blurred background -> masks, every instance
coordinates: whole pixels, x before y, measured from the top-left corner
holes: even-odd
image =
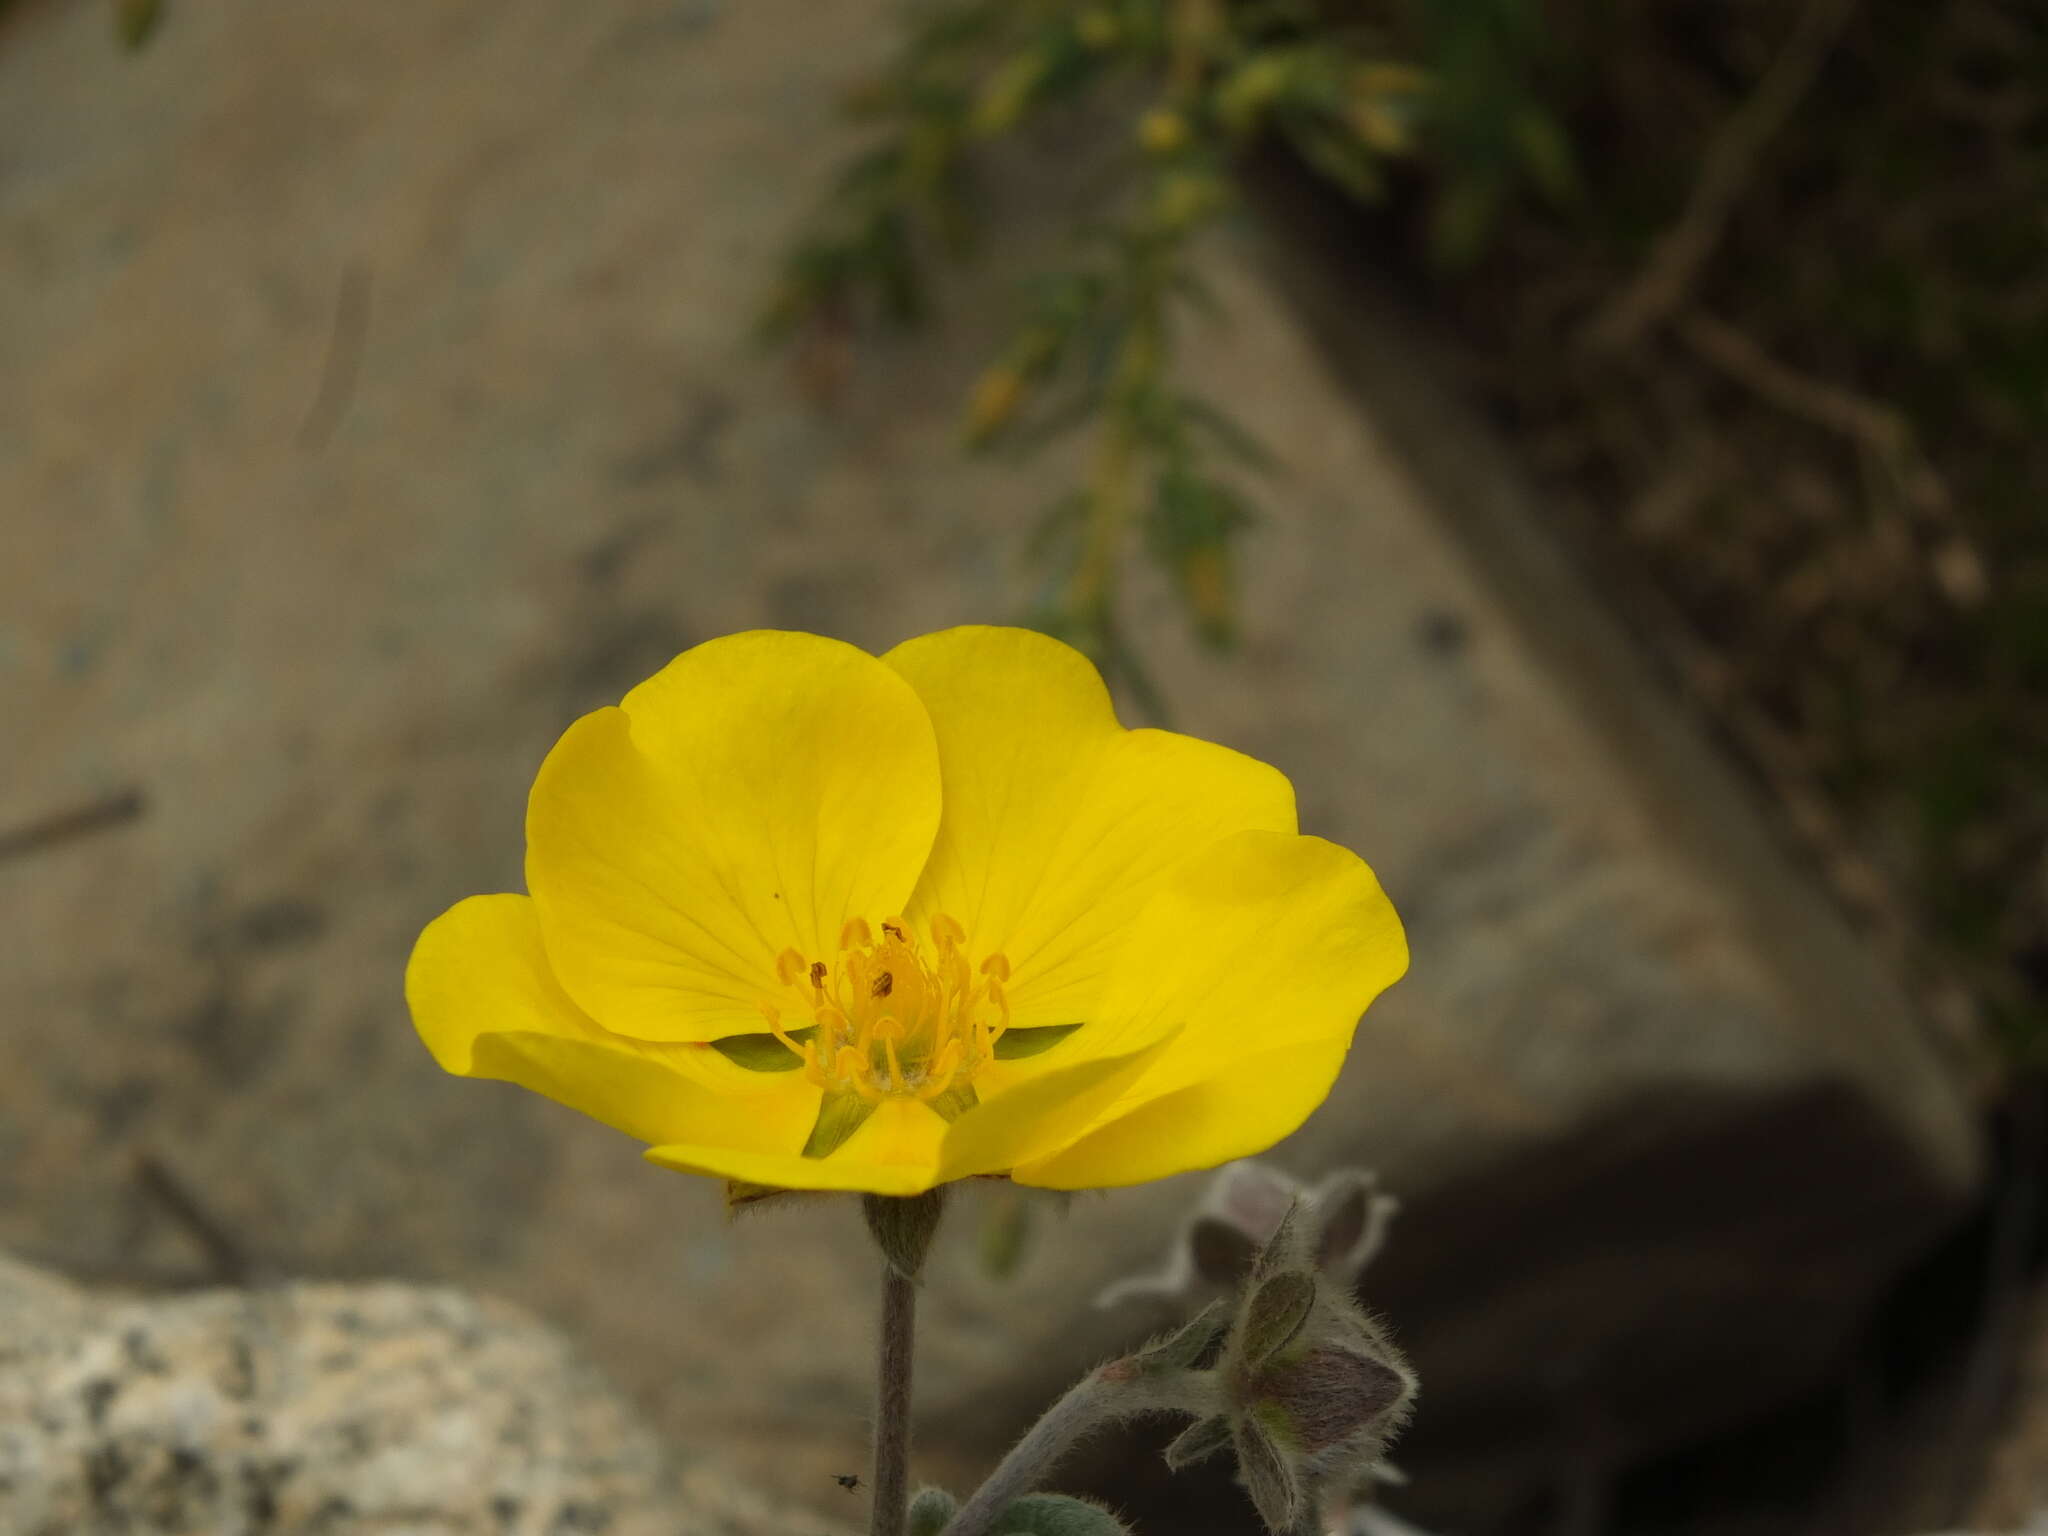
[[[1384,1510],[1431,1533],[2016,1531],[2048,1502],[2048,1315],[2040,1310],[2048,800],[2048,14],[2019,0],[600,0],[356,0],[0,0],[0,1411],[0,1531],[820,1531],[861,1524],[873,1269],[844,1203],[726,1218],[718,1186],[648,1169],[628,1141],[514,1088],[444,1079],[410,1031],[399,979],[418,928],[463,894],[519,888],[524,792],[559,731],[703,638],[756,625],[815,630],[875,649],[954,622],[1031,621],[1096,655],[1127,717],[1226,741],[1291,775],[1306,827],[1364,853],[1410,926],[1412,973],[1368,1015],[1333,1098],[1272,1160],[1301,1178],[1366,1165],[1403,1206],[1361,1289],[1413,1355],[1424,1389]],[[923,1301],[920,1475],[964,1487],[1074,1374],[1172,1315],[1094,1296],[1159,1260],[1199,1178],[1072,1202],[978,1190],[955,1209]],[[1142,1531],[1250,1532],[1254,1516],[1221,1467],[1169,1482],[1144,1428],[1074,1467]]]

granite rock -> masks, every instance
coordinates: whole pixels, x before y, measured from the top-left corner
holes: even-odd
[[[14,1536],[517,1536],[763,1536],[797,1531],[832,1536],[826,1522],[773,1507],[704,1460],[678,1470],[619,1394],[557,1334],[508,1304],[455,1291],[395,1284],[296,1284],[145,1299],[94,1295],[0,1256],[0,1528]]]

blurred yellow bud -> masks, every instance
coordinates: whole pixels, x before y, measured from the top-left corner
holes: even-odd
[[[1188,124],[1182,113],[1166,108],[1153,108],[1142,115],[1138,127],[1138,140],[1143,149],[1152,154],[1169,154],[1185,145],[1189,136]]]
[[[1267,51],[1254,56],[1230,75],[1219,88],[1215,98],[1218,114],[1228,128],[1237,133],[1248,131],[1290,83],[1293,71],[1290,55]]]
[[[1235,630],[1232,573],[1226,551],[1218,545],[1204,544],[1185,552],[1178,572],[1185,599],[1203,636],[1213,643],[1227,642]]]
[[[1399,109],[1390,109],[1384,101],[1368,98],[1354,104],[1349,115],[1349,123],[1356,136],[1366,147],[1379,153],[1391,155],[1404,153],[1413,146],[1412,125],[1409,116]]]
[[[974,106],[971,117],[971,127],[978,135],[991,136],[1004,132],[1015,124],[1030,104],[1052,63],[1044,52],[1030,52],[1013,57],[996,69],[986,82]]]
[[[1093,7],[1083,12],[1076,20],[1076,31],[1081,41],[1091,49],[1103,50],[1113,46],[1121,37],[1121,27],[1113,14],[1100,7]]]
[[[1430,75],[1412,66],[1383,62],[1361,66],[1352,77],[1353,99],[1349,115],[1350,125],[1364,146],[1384,154],[1401,154],[1413,148],[1416,104],[1431,89]]]
[[[970,444],[979,444],[988,440],[1012,417],[1022,397],[1024,380],[1015,369],[1006,365],[997,365],[987,370],[976,382],[970,394],[965,414],[964,431]]]
[[[1216,176],[1203,174],[1176,174],[1163,179],[1152,207],[1152,216],[1161,227],[1174,231],[1185,230],[1217,210],[1227,197],[1226,188]]]

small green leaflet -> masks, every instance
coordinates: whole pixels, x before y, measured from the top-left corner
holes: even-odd
[[[1082,1027],[1082,1023],[1072,1023],[1035,1027],[1009,1029],[996,1038],[993,1049],[994,1058],[1001,1060],[1010,1060],[1031,1057],[1048,1050]]]
[[[762,1033],[727,1036],[708,1043],[741,1068],[757,1072],[780,1072],[792,1070],[802,1065],[802,1059],[793,1053],[774,1035]],[[790,1032],[790,1037],[800,1045],[816,1034],[815,1026]]]

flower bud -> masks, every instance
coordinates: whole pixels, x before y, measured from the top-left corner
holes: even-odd
[[[1248,1159],[1226,1165],[1213,1176],[1195,1209],[1176,1236],[1159,1271],[1115,1281],[1099,1295],[1095,1304],[1105,1307],[1138,1297],[1192,1303],[1204,1290],[1234,1290],[1245,1281],[1260,1250],[1270,1244],[1292,1204],[1300,1201],[1307,1260],[1341,1287],[1348,1288],[1383,1245],[1399,1200],[1378,1191],[1376,1176],[1367,1170],[1345,1169],[1332,1173],[1311,1189],[1270,1164]]]
[[[1347,1491],[1364,1471],[1380,1461],[1388,1442],[1403,1422],[1416,1389],[1413,1372],[1377,1322],[1315,1265],[1324,1235],[1332,1229],[1301,1201],[1294,1202],[1254,1260],[1217,1368],[1242,1478],[1268,1527],[1278,1534],[1298,1527],[1328,1490]],[[1188,1432],[1168,1453],[1188,1460],[1205,1453],[1211,1437]]]

